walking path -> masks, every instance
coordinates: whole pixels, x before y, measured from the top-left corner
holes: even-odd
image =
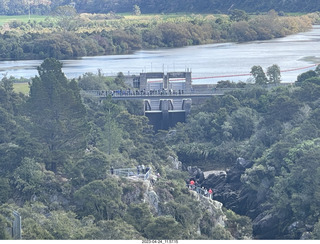
[[[187,187],[191,190],[196,192],[200,195],[207,197],[212,200],[212,190],[210,194],[209,190],[210,192],[210,188],[208,191],[206,188],[193,185],[189,184],[187,184]]]

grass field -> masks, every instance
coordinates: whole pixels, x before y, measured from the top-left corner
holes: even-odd
[[[2,24],[7,23],[16,20],[16,21],[27,22],[29,21],[29,15],[20,15],[8,16],[0,15],[0,25],[4,25]],[[35,15],[31,15],[30,17],[30,21],[40,21],[45,20],[46,17],[47,19],[47,16]]]
[[[27,83],[14,83],[13,86],[14,90],[16,93],[20,93],[20,92],[24,94],[29,94],[29,84]]]

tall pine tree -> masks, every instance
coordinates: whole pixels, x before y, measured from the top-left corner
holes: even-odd
[[[86,145],[86,138],[89,130],[86,118],[86,111],[84,106],[81,101],[79,89],[74,79],[70,83],[62,71],[62,63],[57,60],[52,58],[48,58],[37,68],[39,75],[33,78],[30,88],[30,96],[27,103],[27,111],[28,111],[34,126],[34,134],[43,145],[43,157],[46,163],[48,169],[57,172],[57,167],[63,165],[67,160],[80,155],[79,152],[84,152]]]

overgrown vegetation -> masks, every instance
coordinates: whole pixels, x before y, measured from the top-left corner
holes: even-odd
[[[1,181],[0,233],[2,239],[10,238],[5,230],[10,224],[11,210],[18,210],[22,217],[23,239],[204,239],[242,239],[251,238],[252,232],[251,220],[245,216],[240,216],[230,210],[224,210],[228,220],[226,228],[216,224],[212,212],[204,210],[188,192],[184,182],[189,175],[173,169],[168,156],[179,157],[184,166],[200,165],[205,169],[230,168],[239,156],[256,162],[240,178],[248,191],[260,192],[260,187],[267,179],[269,183],[263,190],[267,196],[264,201],[266,214],[274,216],[282,216],[275,227],[278,231],[274,233],[276,238],[298,239],[306,231],[305,226],[312,230],[309,238],[318,238],[318,208],[319,138],[318,107],[320,91],[319,71],[302,73],[295,87],[279,87],[269,91],[257,86],[214,97],[201,106],[194,109],[187,123],[175,126],[176,133],[166,137],[165,131],[155,136],[146,119],[137,108],[139,104],[127,102],[114,102],[108,99],[101,105],[92,98],[80,99],[78,85],[83,89],[104,89],[125,88],[122,73],[113,82],[102,75],[85,74],[77,80],[67,81],[61,70],[61,63],[53,59],[46,59],[39,68],[39,76],[32,79],[29,97],[14,92],[12,78],[1,79],[0,169]],[[109,175],[110,167],[134,167],[139,164],[149,165],[162,176],[152,186],[159,197],[158,210],[143,202],[146,186],[140,182],[134,182]],[[250,213],[250,208],[241,211]],[[201,235],[197,232],[199,226]]]
[[[0,239],[10,238],[10,233],[5,230],[12,225],[12,211],[17,210],[22,216],[22,239],[192,239],[233,239],[231,232],[237,235],[238,239],[250,238],[252,233],[250,220],[229,211],[230,221],[239,227],[230,229],[219,226],[214,221],[215,216],[212,212],[202,213],[209,207],[201,208],[198,201],[194,199],[184,183],[188,175],[178,170],[173,169],[168,156],[176,156],[174,151],[154,133],[145,116],[139,115],[136,107],[142,105],[128,102],[115,103],[109,98],[101,104],[89,97],[81,100],[78,85],[84,89],[99,86],[98,89],[125,88],[121,72],[113,81],[101,75],[85,74],[77,80],[67,80],[61,70],[62,64],[54,59],[46,59],[38,68],[39,75],[31,80],[29,96],[13,92],[13,78],[4,77],[0,84],[1,113],[0,136],[0,190]],[[145,203],[148,184],[143,181],[132,181],[109,174],[111,167],[119,168],[135,167],[139,164],[152,166],[153,172],[160,172],[162,177],[153,183],[154,194],[158,194],[159,203],[155,205]],[[198,226],[206,230],[201,234],[197,233]],[[241,227],[244,220],[246,227],[242,232]]]
[[[278,10],[318,10],[315,1],[292,4],[270,1],[253,4],[249,1],[234,2],[234,6],[228,1],[166,1],[148,0],[104,1],[63,1],[22,1],[0,1],[0,14],[32,14],[52,14],[42,21],[16,20],[2,24],[0,38],[0,59],[46,59],[38,68],[39,75],[29,80],[4,76],[0,82],[0,239],[10,239],[14,209],[22,216],[22,239],[75,239],[244,239],[259,238],[253,222],[257,215],[266,221],[272,219],[272,232],[268,232],[268,239],[320,239],[320,204],[319,119],[320,76],[319,67],[299,75],[294,86],[281,87],[279,66],[269,66],[266,75],[258,64],[250,69],[256,84],[248,86],[244,83],[219,82],[218,87],[247,88],[233,91],[221,96],[214,96],[204,104],[193,108],[187,122],[172,128],[175,133],[164,131],[155,134],[141,110],[140,102],[114,102],[110,97],[101,103],[91,96],[81,97],[80,90],[104,90],[127,89],[122,72],[114,79],[88,73],[69,81],[61,70],[62,64],[54,58],[63,59],[92,55],[127,52],[142,48],[175,47],[216,42],[262,40],[280,37],[306,30],[319,19],[319,13],[287,17],[283,12],[277,13],[268,6]],[[215,210],[194,198],[184,184],[189,175],[184,171],[173,169],[169,156],[180,159],[183,169],[190,165],[199,166],[204,170],[232,168],[238,156],[254,162],[241,176],[242,191],[235,198],[245,199],[247,192],[253,193],[261,207],[257,211],[249,201],[241,210],[242,216],[229,209]],[[149,185],[142,181],[133,181],[109,174],[111,167],[122,168],[135,167],[140,164],[151,166],[161,177]],[[206,12],[206,15],[191,14],[165,15],[142,15],[147,12],[154,13],[175,12],[182,11]],[[15,92],[14,82],[30,82],[28,94]],[[253,16],[239,9],[268,12]],[[275,89],[265,89],[266,83],[275,85]],[[153,200],[150,204],[146,199],[146,191]],[[120,16],[114,12],[131,12]],[[219,224],[224,215],[225,225]]]
[[[276,222],[272,222],[272,232],[262,238],[289,239],[311,238],[310,231],[313,236],[318,236],[317,224],[319,220],[318,212],[319,208],[318,189],[318,176],[320,168],[319,154],[319,110],[320,84],[319,67],[314,71],[308,71],[300,75],[295,87],[278,87],[270,91],[257,87],[253,87],[231,92],[223,97],[214,97],[203,105],[194,110],[187,123],[179,125],[176,129],[176,135],[168,142],[175,150],[180,159],[187,165],[200,165],[204,169],[224,169],[231,168],[239,156],[256,163],[244,172],[240,180],[244,186],[243,196],[237,196],[240,198],[245,197],[246,192],[251,192],[263,207],[258,214],[251,214],[257,210],[247,206],[240,211],[254,217],[263,216]],[[233,85],[225,81],[224,84]],[[259,233],[265,232],[262,228]]]

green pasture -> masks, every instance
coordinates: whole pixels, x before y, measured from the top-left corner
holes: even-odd
[[[0,25],[4,25],[2,24],[10,22],[12,21],[16,21],[27,22],[30,20],[31,21],[41,21],[45,20],[48,16],[36,15],[31,15],[29,19],[29,15],[18,15],[8,16],[0,15]]]
[[[24,94],[29,94],[29,84],[27,83],[14,83],[13,86],[14,90],[16,93],[20,93],[20,92]]]

